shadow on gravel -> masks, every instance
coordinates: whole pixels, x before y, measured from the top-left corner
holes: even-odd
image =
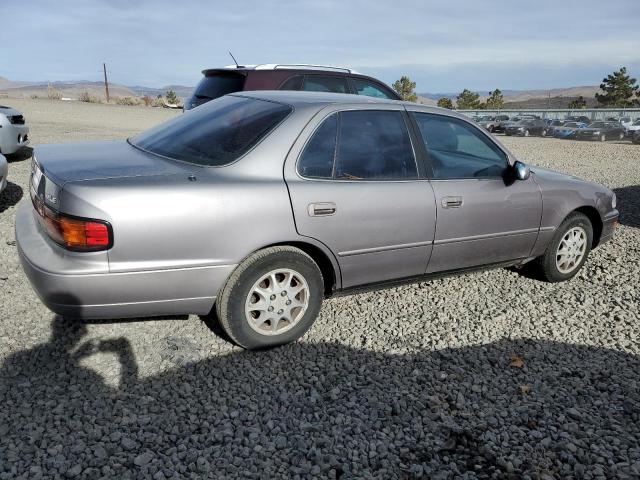
[[[640,185],[633,185],[619,188],[613,190],[617,197],[618,208],[620,212],[620,216],[619,220],[621,224],[636,228],[640,228]]]
[[[0,193],[0,213],[15,205],[22,199],[23,195],[23,188],[16,184],[11,182],[7,182],[7,185],[4,191]]]
[[[13,476],[138,478],[203,477],[277,478],[318,476],[328,478],[547,478],[630,478],[640,474],[640,360],[635,356],[612,350],[543,341],[505,340],[490,344],[408,354],[379,353],[332,344],[299,343],[264,352],[235,351],[225,356],[206,358],[206,351],[194,361],[149,378],[140,378],[128,340],[119,338],[92,343],[82,342],[86,327],[55,316],[50,341],[8,357],[0,369],[0,479]],[[110,388],[96,372],[82,366],[80,361],[99,352],[110,352],[121,373],[119,388]]]
[[[15,153],[4,155],[9,163],[22,161],[27,160],[31,158],[33,154],[33,147],[23,147]]]

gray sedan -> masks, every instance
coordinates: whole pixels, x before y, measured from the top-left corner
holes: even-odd
[[[612,237],[617,220],[616,196],[606,187],[540,168],[529,169],[482,128],[455,112],[408,103],[335,94],[263,91],[226,95],[127,141],[38,146],[33,160],[29,202],[23,202],[16,217],[16,237],[23,266],[36,292],[48,307],[59,314],[87,318],[112,318],[177,314],[215,314],[230,337],[244,348],[260,348],[291,342],[304,334],[318,315],[323,298],[339,293],[392,285],[485,268],[528,264],[541,278],[554,282],[574,277],[592,249]]]
[[[0,155],[0,194],[6,188],[7,184],[8,168],[8,164],[6,159],[1,153]]]

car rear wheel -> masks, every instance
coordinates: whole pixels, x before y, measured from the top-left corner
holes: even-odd
[[[312,258],[297,248],[286,246],[277,246],[258,251],[246,258],[235,270],[223,288],[216,302],[216,313],[222,327],[234,342],[247,349],[256,349],[267,348],[292,342],[301,337],[311,326],[319,313],[324,293],[324,285],[321,271]]]
[[[624,132],[620,132],[622,133],[619,133],[619,140],[623,140],[625,136]]]
[[[591,249],[593,234],[593,229],[590,221],[585,215],[575,211],[563,221],[543,255],[537,258],[532,265],[541,278],[549,282],[558,282],[567,280],[576,275],[586,260]]]
[[[541,132],[541,136],[544,137],[547,135],[547,131],[548,130],[544,129]]]
[[[490,125],[488,128],[489,133],[493,133],[494,131],[494,127]]]
[[[606,136],[605,134],[601,134],[599,139],[601,142],[605,142],[606,140]]]
[[[524,136],[527,137],[531,136],[530,135],[530,134],[529,130],[525,130],[524,132]]]

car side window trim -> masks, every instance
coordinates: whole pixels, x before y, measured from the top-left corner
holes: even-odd
[[[420,144],[414,137],[413,126],[409,115],[406,110],[392,109],[368,109],[348,108],[343,110],[336,110],[328,112],[322,118],[314,127],[305,140],[297,156],[295,163],[295,172],[298,177],[306,181],[336,182],[347,183],[356,183],[371,182],[375,183],[388,182],[412,182],[429,180],[428,176],[423,163],[419,157],[420,154],[418,150]],[[417,178],[395,179],[379,179],[365,178],[358,180],[336,178],[336,162],[338,150],[340,143],[341,129],[341,113],[354,111],[374,111],[397,112],[401,114],[406,128],[413,155],[414,161],[416,165]],[[337,115],[337,128],[336,141],[333,154],[332,178],[316,178],[304,176],[300,171],[300,162],[307,147],[314,136],[326,120],[333,115]]]
[[[470,180],[486,181],[487,180],[505,180],[503,175],[475,177],[435,178],[433,167],[433,162],[429,154],[428,149],[425,144],[421,131],[415,116],[420,114],[424,114],[446,118],[452,118],[460,121],[472,128],[473,132],[478,132],[482,135],[497,148],[498,148],[504,157],[506,169],[511,165],[511,157],[509,153],[486,132],[472,122],[454,116],[425,111],[407,110],[408,115],[412,122],[418,144],[422,145],[424,152],[425,171],[429,180],[441,182],[449,181]]]

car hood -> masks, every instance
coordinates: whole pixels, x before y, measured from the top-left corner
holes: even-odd
[[[145,152],[134,147],[126,141],[102,141],[65,144],[45,145],[37,147],[34,153],[36,160],[47,177],[61,186],[68,182],[124,177],[168,175],[183,173],[187,170],[193,170],[190,166],[173,161]]]
[[[552,170],[537,166],[530,166],[530,171],[535,174],[535,175],[544,179],[563,180],[577,180],[584,181],[578,177],[567,174],[565,174]]]

